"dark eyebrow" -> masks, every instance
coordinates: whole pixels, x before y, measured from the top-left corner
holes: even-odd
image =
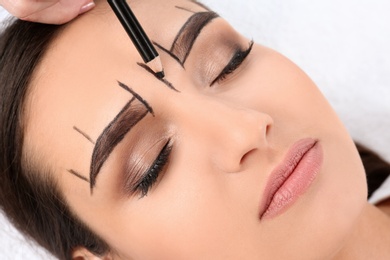
[[[184,67],[184,64],[192,48],[195,41],[199,35],[202,29],[208,24],[215,18],[219,17],[217,13],[210,11],[205,12],[198,12],[192,15],[181,28],[176,36],[170,49],[168,50],[154,41],[154,44],[163,51],[167,53]],[[176,7],[182,9],[182,8]]]
[[[153,111],[147,102],[125,84],[119,82],[120,87],[121,87],[133,94],[133,98],[129,101],[103,131],[98,138],[94,147],[90,166],[90,187],[92,191],[96,183],[96,179],[103,165],[113,150],[123,139],[128,132],[141,120],[150,112],[153,116]]]

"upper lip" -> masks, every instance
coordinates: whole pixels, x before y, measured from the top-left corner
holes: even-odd
[[[291,146],[281,163],[277,165],[271,173],[268,179],[263,195],[262,202],[260,206],[260,218],[261,218],[269,206],[275,194],[290,176],[294,171],[300,161],[309,150],[314,147],[318,140],[310,138],[306,138],[298,141]]]

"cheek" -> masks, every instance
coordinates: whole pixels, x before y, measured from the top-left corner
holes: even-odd
[[[118,225],[121,236],[114,236],[112,241],[117,245],[120,252],[126,251],[138,253],[131,255],[137,259],[225,259],[230,255],[241,254],[245,251],[242,246],[251,244],[256,240],[255,231],[258,225],[256,215],[249,219],[246,209],[247,205],[238,202],[243,200],[243,196],[239,194],[233,195],[229,186],[220,173],[211,170],[204,166],[184,164],[173,165],[170,171],[158,185],[158,187],[146,197],[114,217],[123,224]],[[118,241],[118,237],[127,237],[128,239]]]
[[[308,128],[308,124],[316,124],[324,120],[319,116],[327,118],[325,120],[335,120],[335,115],[327,102],[319,90],[306,74],[285,57],[274,51],[264,47],[256,45],[252,52],[249,63],[238,79],[236,84],[227,91],[223,95],[250,108],[269,114],[277,123],[289,125],[297,124],[304,126],[303,121]]]
[[[260,112],[269,114],[274,121],[269,137],[271,143],[283,143],[283,137],[289,138],[294,137],[314,136],[320,138],[330,135],[336,135],[349,139],[349,135],[328,102],[317,87],[307,75],[293,63],[283,56],[269,49],[257,46],[255,50],[248,70],[236,89],[233,90],[231,97],[242,104]]]
[[[172,169],[169,176],[164,176],[164,181],[160,183],[158,188],[140,203],[131,214],[131,221],[124,223],[123,227],[129,227],[129,232],[133,234],[136,241],[132,245],[134,251],[139,253],[139,259],[189,259],[188,256],[192,255],[194,259],[201,259],[203,254],[211,255],[215,252],[222,252],[228,241],[225,237],[227,233],[232,232],[229,228],[231,217],[227,203],[221,195],[224,194],[215,183],[216,179],[206,177],[207,175],[211,176],[216,174],[209,172],[194,172],[190,169],[181,167],[176,168],[179,172]]]

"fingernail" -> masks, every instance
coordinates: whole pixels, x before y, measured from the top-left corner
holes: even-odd
[[[90,10],[94,7],[95,7],[95,3],[92,1],[88,3],[81,7],[80,12],[79,10],[79,14],[85,13],[86,12]]]

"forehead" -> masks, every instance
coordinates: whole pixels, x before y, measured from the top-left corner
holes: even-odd
[[[101,1],[93,11],[87,13],[65,27],[53,43],[36,71],[35,76],[30,88],[27,105],[27,143],[42,153],[42,157],[51,162],[56,162],[55,168],[62,170],[73,167],[78,169],[88,177],[89,171],[89,165],[93,148],[80,134],[75,131],[72,126],[76,126],[91,137],[95,141],[102,131],[133,96],[118,86],[117,80],[129,83],[136,90],[145,86],[156,84],[155,78],[146,75],[144,70],[136,64],[142,60],[123,28],[105,1]],[[204,11],[202,7],[190,1],[170,0],[163,1],[155,0],[130,2],[130,5],[149,37],[163,46],[170,46],[183,25],[193,13],[185,10]]]

